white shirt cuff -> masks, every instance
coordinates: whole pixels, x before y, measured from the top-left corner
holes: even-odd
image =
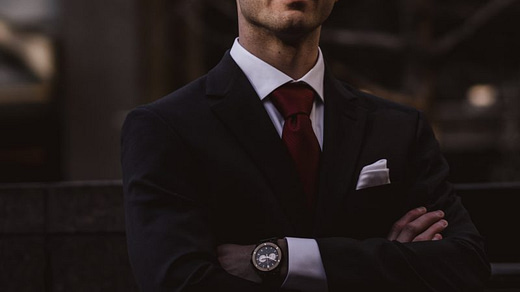
[[[328,291],[326,276],[317,242],[313,239],[287,237],[288,251],[288,274],[282,286],[282,288],[299,290],[307,292],[324,292]]]

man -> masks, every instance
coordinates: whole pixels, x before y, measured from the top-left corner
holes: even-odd
[[[164,98],[135,110],[127,117],[122,134],[122,159],[126,203],[128,247],[131,260],[139,285],[143,291],[396,291],[478,291],[490,272],[483,250],[482,240],[463,207],[446,180],[448,169],[429,126],[419,112],[360,92],[336,80],[327,69],[318,46],[321,26],[333,8],[335,0],[237,0],[239,23],[239,38],[217,66],[205,76]]]

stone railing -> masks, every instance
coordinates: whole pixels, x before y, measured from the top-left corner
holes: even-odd
[[[40,292],[57,291],[91,292],[96,291],[138,291],[130,269],[126,248],[124,225],[123,197],[121,183],[117,181],[104,181],[100,182],[77,182],[65,183],[9,185],[0,186],[0,291],[36,291]]]
[[[0,291],[36,291],[40,292],[61,291],[90,291],[130,292],[138,290],[129,266],[125,238],[122,185],[120,181],[92,181],[90,182],[71,182],[40,184],[22,184],[0,185]],[[517,200],[520,196],[520,183],[486,184],[456,185],[457,190],[477,226],[486,239],[489,258],[492,263],[493,274],[488,283],[488,291],[520,291],[520,240],[517,235],[519,222]]]

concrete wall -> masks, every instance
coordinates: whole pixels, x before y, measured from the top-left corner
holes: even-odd
[[[140,73],[140,35],[139,0],[117,0],[109,1],[99,0],[69,0],[62,1],[60,31],[61,74],[60,89],[62,90],[63,118],[63,137],[62,166],[63,180],[74,180],[120,179],[119,147],[120,128],[127,111],[136,106],[143,93],[143,82]]]

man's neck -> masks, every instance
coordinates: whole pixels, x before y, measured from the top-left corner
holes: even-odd
[[[287,40],[267,34],[263,35],[250,35],[245,31],[239,31],[239,41],[242,46],[254,55],[296,80],[302,77],[315,65],[318,55],[319,29],[317,31],[299,39],[291,40]]]

